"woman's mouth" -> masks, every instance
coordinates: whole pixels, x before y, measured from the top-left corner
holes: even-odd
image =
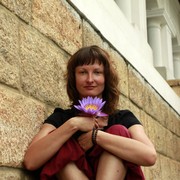
[[[85,89],[90,90],[92,90],[96,87],[94,86],[85,86]]]

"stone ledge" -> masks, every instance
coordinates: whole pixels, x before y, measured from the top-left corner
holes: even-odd
[[[168,80],[167,82],[170,86],[180,98],[180,79],[176,79],[174,80]]]
[[[176,86],[180,86],[180,79],[176,79],[174,80],[167,80],[167,83],[172,87]]]

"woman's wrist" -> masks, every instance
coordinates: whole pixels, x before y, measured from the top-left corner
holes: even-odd
[[[70,126],[74,131],[78,131],[79,130],[78,125],[76,122],[77,122],[76,119],[76,117],[74,117],[68,120],[68,121],[70,125]]]
[[[92,133],[92,141],[93,145],[96,145],[97,143],[97,137],[98,131],[101,129],[97,128],[93,128]]]

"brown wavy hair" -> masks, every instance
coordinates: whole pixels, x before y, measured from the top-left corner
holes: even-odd
[[[103,101],[106,101],[105,106],[104,104],[103,112],[110,114],[112,114],[117,107],[117,105],[119,100],[119,96],[118,81],[119,83],[118,77],[115,71],[111,65],[110,58],[109,54],[104,50],[97,46],[93,45],[93,46],[84,47],[80,49],[73,55],[71,57],[68,62],[67,67],[67,93],[69,97],[69,98],[72,102],[72,106],[76,104],[80,104],[78,102],[79,98],[79,94],[76,88],[75,69],[78,66],[93,64],[96,62],[100,63],[98,64],[103,64],[104,68],[105,82],[105,87],[102,95]]]

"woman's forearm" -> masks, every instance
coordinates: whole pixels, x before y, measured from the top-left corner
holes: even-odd
[[[68,121],[65,123],[60,127],[56,129],[52,132],[36,141],[31,144],[27,150],[27,151],[24,158],[24,164],[27,169],[32,170],[38,169],[40,167],[52,157],[67,140],[78,130],[76,126],[75,127],[73,123],[70,123],[73,121]]]
[[[120,136],[110,134],[102,131],[98,131],[98,133],[96,139],[97,144],[101,146],[104,149],[120,158],[125,160],[139,165],[150,166],[154,164],[156,160],[156,152],[154,148],[148,145],[136,140]]]

